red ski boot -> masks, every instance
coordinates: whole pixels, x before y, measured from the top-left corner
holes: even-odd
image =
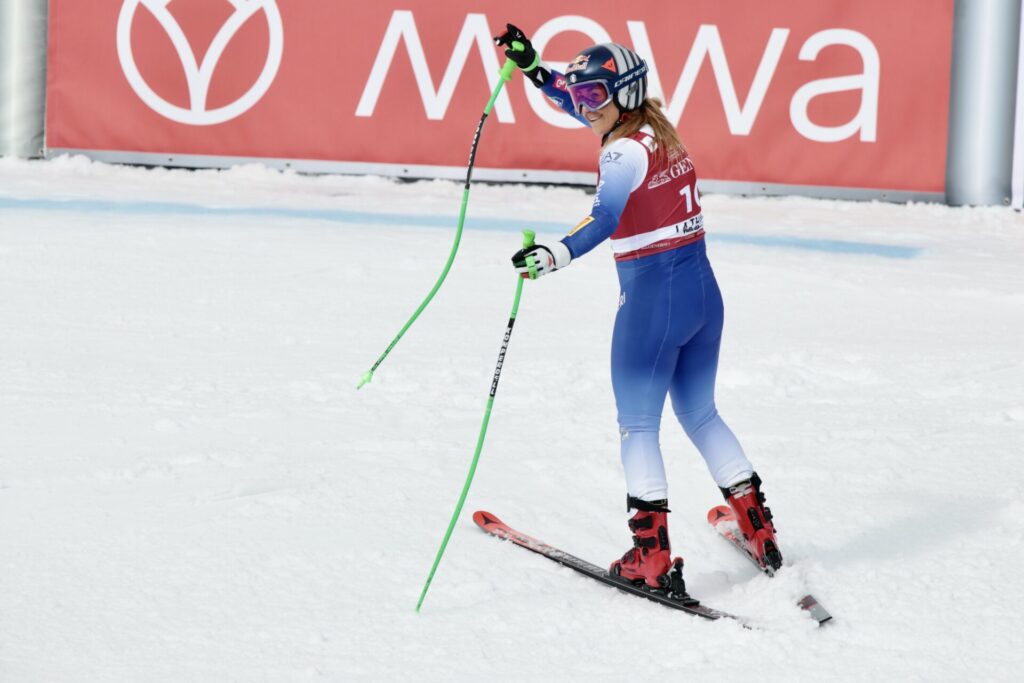
[[[636,514],[627,522],[633,534],[634,547],[625,553],[621,559],[613,562],[609,570],[611,574],[620,576],[636,583],[643,582],[650,588],[669,588],[669,573],[676,563],[671,559],[667,523],[667,500],[649,502],[627,496],[627,508],[637,509]],[[682,562],[681,558],[676,558],[681,571]]]
[[[782,555],[778,548],[775,536],[775,530],[770,509],[764,506],[765,496],[760,492],[761,480],[754,472],[751,478],[727,488],[720,488],[737,521],[748,551],[766,571],[773,572],[782,566]]]

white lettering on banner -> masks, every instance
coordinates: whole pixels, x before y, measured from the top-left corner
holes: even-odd
[[[283,53],[283,25],[275,0],[229,0],[235,11],[218,31],[199,65],[183,28],[167,8],[171,0],[124,0],[118,19],[116,35],[116,46],[122,70],[131,87],[143,102],[157,113],[175,122],[191,125],[214,125],[234,119],[247,111],[261,99],[275,79]],[[266,60],[257,80],[243,96],[230,104],[216,109],[206,109],[210,83],[217,65],[229,43],[241,28],[253,15],[262,10],[265,14],[269,31]],[[177,54],[186,79],[190,103],[187,109],[169,103],[152,89],[140,72],[135,61],[132,43],[132,28],[139,5],[145,6],[165,31]]]
[[[715,25],[701,25],[692,44],[679,81],[671,98],[667,102],[667,116],[674,124],[678,124],[704,60],[708,55],[720,95],[730,131],[733,135],[749,135],[776,69],[789,33],[789,29],[777,28],[773,29],[744,104],[740,105],[718,29]],[[631,21],[626,23],[635,49],[649,64],[648,83],[652,96],[665,98],[661,80],[657,68],[644,22]]]
[[[814,34],[800,47],[799,60],[814,61],[823,48],[839,44],[857,49],[865,66],[862,74],[814,80],[801,86],[791,99],[789,112],[792,125],[801,136],[816,142],[837,142],[859,134],[860,141],[875,142],[877,129],[880,59],[874,43],[864,34],[848,29],[829,28]],[[698,29],[671,97],[667,100],[644,21],[627,21],[627,29],[635,50],[648,62],[649,93],[667,101],[667,116],[674,125],[679,123],[706,57],[710,63],[731,135],[749,136],[774,77],[790,33],[788,28],[773,28],[746,96],[741,104],[717,25],[702,24]],[[492,87],[496,84],[498,67],[485,14],[468,14],[439,88],[435,92],[411,10],[394,11],[356,110],[356,116],[371,117],[400,41],[404,39],[427,116],[435,120],[443,119],[474,40],[478,47]],[[852,120],[839,126],[821,126],[810,121],[808,113],[809,102],[819,95],[860,89],[862,96],[859,110]],[[579,15],[561,15],[542,24],[532,36],[533,45],[541,55],[551,38],[563,32],[583,33],[594,43],[612,42],[609,33],[595,20]],[[535,114],[543,121],[558,128],[578,128],[584,125],[550,105],[541,91],[524,79],[526,97]],[[494,107],[500,122],[515,122],[508,95],[503,89]],[[553,69],[565,72],[566,62],[547,61]]]
[[[798,57],[803,61],[813,61],[824,47],[832,45],[846,45],[857,50],[863,62],[864,72],[859,75],[820,79],[805,84],[794,94],[790,106],[790,117],[794,126],[799,133],[808,139],[820,142],[835,142],[852,137],[859,129],[861,141],[872,142],[876,141],[880,63],[878,52],[871,40],[859,32],[845,29],[828,29],[815,34],[804,43]],[[861,103],[857,114],[846,124],[833,127],[821,126],[811,122],[808,115],[809,100],[821,94],[861,89]]]
[[[489,87],[493,89],[499,79],[500,66],[492,42],[492,34],[484,14],[467,14],[439,87],[435,90],[412,12],[407,10],[394,10],[356,110],[356,117],[371,117],[400,42],[404,39],[418,88],[428,119],[443,120],[474,41],[481,56]],[[494,108],[498,121],[512,124],[515,120],[507,93],[504,88],[495,102]]]

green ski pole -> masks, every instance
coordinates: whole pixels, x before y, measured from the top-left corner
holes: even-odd
[[[439,277],[426,297],[370,369],[361,376],[357,389],[370,382],[374,373],[433,298],[443,283],[454,261],[461,239],[468,202],[471,180],[477,149],[483,126],[505,82],[509,80],[517,65],[510,59],[506,59],[499,73],[500,77],[484,110],[475,132],[472,144],[455,238],[446,263]],[[512,45],[514,51],[523,51],[526,47],[516,40]]]
[[[518,278],[513,306],[498,357],[494,375],[475,450],[462,491],[417,603],[415,612],[419,612],[461,512],[473,480],[484,442],[504,360],[517,314],[524,280]],[[524,230],[523,248],[533,246],[535,235],[534,231]],[[531,257],[527,257],[528,265],[532,272],[534,266]]]

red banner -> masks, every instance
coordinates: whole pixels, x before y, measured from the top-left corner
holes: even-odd
[[[497,0],[374,2],[279,0],[50,0],[47,127],[48,148],[464,167],[473,132],[505,56],[489,41],[511,20],[532,37],[548,63],[560,67],[586,45],[610,40],[632,47],[650,62],[649,91],[661,97],[705,179],[936,192],[944,191],[953,0],[730,0],[692,0],[687,3],[519,0],[513,7]],[[533,86],[517,75],[498,99],[478,155],[478,168],[595,171],[597,139],[547,102]]]

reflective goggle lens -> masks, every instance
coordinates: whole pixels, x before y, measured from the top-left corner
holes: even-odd
[[[611,96],[606,86],[603,82],[589,82],[569,86],[569,93],[575,109],[578,112],[582,112],[582,106],[592,111],[596,111],[608,104],[611,100]]]

